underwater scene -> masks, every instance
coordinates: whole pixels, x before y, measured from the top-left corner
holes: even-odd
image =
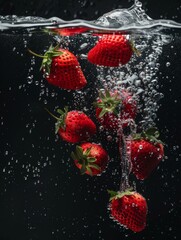
[[[167,19],[155,20],[148,16],[141,3],[135,0],[134,4],[128,8],[115,9],[91,21],[79,19],[67,21],[57,17],[45,18],[41,17],[8,15],[0,17],[0,60],[1,64],[0,99],[0,127],[1,143],[0,154],[1,158],[0,169],[0,217],[1,223],[0,240],[53,240],[100,240],[137,239],[142,240],[179,239],[179,203],[179,169],[181,133],[180,115],[181,37],[181,23]]]

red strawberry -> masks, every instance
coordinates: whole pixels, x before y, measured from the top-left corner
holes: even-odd
[[[57,118],[56,128],[56,132],[60,135],[62,139],[68,142],[75,143],[88,140],[90,137],[96,133],[96,126],[92,120],[84,113],[76,110],[67,112],[69,111],[65,107],[65,112],[59,109],[56,111],[60,114],[59,118],[55,116],[47,110],[56,120]]]
[[[100,175],[105,169],[107,165],[109,159],[108,154],[102,147],[103,146],[93,143],[85,142],[87,143],[82,143],[81,145],[76,147],[76,152],[71,154],[72,158],[73,158],[76,165],[81,171],[82,174],[86,174],[85,173],[92,176],[95,175]]]
[[[118,35],[122,36],[124,34],[124,36],[127,34],[129,34],[124,31],[124,33],[123,32],[118,32],[108,31],[100,30],[97,32],[91,34],[94,36],[102,37],[104,35]]]
[[[136,135],[131,144],[131,153],[132,171],[138,179],[142,180],[146,179],[157,166],[162,159],[163,159],[164,153],[163,144],[158,140],[157,139],[159,135],[157,130],[153,128],[151,129],[150,129],[145,132]]]
[[[105,95],[102,93],[100,93],[100,97],[99,98],[95,104],[97,106],[96,109],[96,116],[98,120],[105,128],[110,130],[113,129],[117,129],[119,124],[119,117],[122,122],[123,126],[123,127],[127,126],[126,120],[133,119],[136,117],[137,108],[136,106],[136,102],[133,98],[126,90],[122,90],[121,93],[116,92],[110,93],[110,92],[106,90]]]
[[[108,191],[111,195],[111,202],[109,206],[109,208],[111,212],[111,216],[122,225],[123,225],[127,228],[135,232],[139,232],[143,230],[144,229],[146,225],[147,205],[145,198],[143,198],[143,196],[136,192],[130,191],[129,189],[124,192],[120,192]]]
[[[133,51],[131,45],[124,35],[120,35],[122,34],[116,35],[111,34],[107,34],[100,37],[98,42],[88,53],[88,59],[91,63],[102,66],[115,67],[128,63],[133,53]]]
[[[50,30],[58,33],[63,36],[73,36],[77,34],[80,34],[87,31],[89,29],[86,27],[68,27],[70,28],[55,29]]]
[[[46,78],[49,83],[53,85],[57,86],[63,89],[70,90],[75,90],[83,88],[86,84],[87,82],[84,75],[82,71],[79,63],[75,55],[69,51],[65,49],[62,49],[58,47],[53,48],[55,47],[50,46],[49,50],[44,54],[44,56],[36,54],[30,50],[28,51],[33,54],[39,57],[43,58],[41,69],[43,69]]]

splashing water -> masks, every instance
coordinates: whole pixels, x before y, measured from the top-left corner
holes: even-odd
[[[68,49],[75,53],[81,64],[83,70],[88,77],[90,82],[87,88],[73,92],[67,90],[66,95],[62,100],[63,90],[55,89],[45,83],[44,79],[37,80],[38,76],[35,66],[38,64],[34,57],[31,58],[30,67],[28,71],[27,81],[14,88],[23,94],[28,96],[31,95],[31,88],[39,92],[34,99],[42,106],[47,105],[57,110],[59,102],[63,107],[68,102],[71,108],[81,110],[87,114],[95,117],[95,110],[92,104],[98,96],[98,92],[107,90],[120,93],[125,89],[131,93],[133,99],[137,102],[138,114],[136,120],[128,119],[129,129],[125,134],[123,127],[124,121],[120,120],[119,128],[116,134],[106,130],[100,124],[99,132],[93,141],[102,142],[108,149],[112,143],[114,138],[116,138],[116,144],[119,145],[119,151],[121,162],[122,176],[119,190],[122,191],[132,186],[129,176],[131,172],[131,147],[132,135],[139,131],[148,129],[157,125],[157,113],[160,106],[159,101],[165,96],[160,92],[159,79],[158,75],[160,64],[160,58],[163,52],[163,48],[171,43],[175,35],[166,33],[169,29],[180,30],[181,24],[171,20],[154,20],[148,16],[142,8],[142,4],[136,0],[134,5],[128,9],[117,9],[105,14],[94,21],[77,20],[69,21],[65,21],[55,17],[47,19],[36,17],[0,16],[0,26],[1,34],[6,40],[6,36],[23,36],[24,52],[25,56],[27,48],[31,48],[31,41],[37,41],[36,34],[39,34],[40,45],[43,50],[48,48],[49,43],[56,45],[58,43],[60,47]],[[20,164],[23,172],[23,177],[25,181],[32,177],[36,186],[41,182],[41,175],[46,167],[53,165],[53,160],[60,157],[56,154],[63,154],[62,163],[66,165],[68,174],[72,176],[72,166],[63,159],[67,158],[64,148],[69,150],[73,147],[69,144],[63,143],[62,152],[58,151],[58,147],[54,146],[52,142],[53,137],[47,137],[48,135],[38,137],[34,132],[41,126],[35,116],[30,119],[26,119],[27,123],[22,123],[25,129],[24,133],[26,136],[19,136],[18,142],[23,144],[25,140],[29,141],[25,131],[29,131],[29,135],[35,135],[35,140],[31,141],[39,141],[38,146],[39,150],[35,151],[36,142],[32,142],[28,153],[21,154],[15,149],[10,160],[3,169],[3,173],[6,179],[12,173],[14,168],[13,161],[17,155],[17,164]],[[97,42],[100,34],[106,33],[122,34],[131,42],[133,42],[140,55],[135,54],[126,65],[117,67],[92,66],[87,60],[87,53]],[[40,157],[38,161],[23,163],[21,165],[21,158],[28,155],[30,159]],[[27,110],[28,115],[33,114],[33,109],[37,111],[29,101]],[[2,138],[5,135],[4,130],[5,119],[1,118]],[[20,51],[16,45],[13,49],[19,56],[23,52],[22,45]],[[47,143],[43,148],[41,145],[42,137],[46,138]],[[48,155],[44,161],[45,156],[40,152],[45,150]],[[11,143],[5,143],[6,148],[11,148]],[[71,29],[71,35],[66,35],[67,29]],[[112,174],[113,183],[117,184],[117,181]],[[7,149],[4,156],[11,155]],[[59,142],[58,137],[54,138],[55,143]],[[120,174],[116,173],[116,178],[120,178]],[[83,27],[83,32],[76,31]],[[52,125],[52,120],[48,120]],[[91,180],[86,180],[89,184]],[[107,189],[108,182],[105,183]],[[40,191],[40,197],[43,197]],[[104,174],[110,174],[110,169],[109,172]],[[46,125],[42,126],[46,129]]]
[[[40,17],[34,17],[30,16],[26,17],[19,17],[15,15],[11,16],[0,16],[0,30],[16,29],[20,30],[22,29],[30,31],[40,28],[49,28],[47,29],[56,28],[78,27],[82,26],[87,27],[87,31],[123,31],[127,30],[142,31],[142,34],[147,29],[151,30],[149,29],[156,28],[158,32],[161,29],[156,27],[166,28],[176,28],[181,29],[181,23],[178,23],[172,20],[166,20],[162,19],[158,20],[154,20],[148,16],[142,8],[142,3],[136,0],[134,5],[128,9],[117,9],[105,14],[96,20],[94,21],[78,20],[80,19],[69,21],[65,21],[59,18],[54,17],[47,19]]]

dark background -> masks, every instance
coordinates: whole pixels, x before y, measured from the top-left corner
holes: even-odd
[[[160,90],[166,96],[161,101],[161,107],[158,113],[158,126],[161,131],[161,137],[166,144],[166,158],[150,178],[142,182],[136,181],[132,175],[131,179],[136,182],[138,191],[144,195],[148,202],[149,209],[147,227],[143,232],[135,234],[128,230],[121,228],[109,219],[109,215],[106,209],[108,201],[107,188],[117,189],[119,184],[119,160],[116,156],[117,153],[110,143],[111,156],[116,160],[111,162],[106,173],[93,179],[86,176],[82,177],[75,168],[71,160],[68,156],[73,147],[63,142],[54,135],[53,121],[47,115],[43,108],[47,100],[48,106],[52,111],[58,105],[64,106],[71,102],[73,94],[58,90],[41,80],[43,86],[33,83],[27,84],[27,75],[35,74],[33,81],[41,79],[41,75],[38,71],[40,61],[37,60],[36,64],[29,74],[30,64],[30,58],[26,51],[25,42],[27,37],[17,36],[9,36],[0,34],[0,66],[1,74],[0,105],[1,121],[0,132],[1,138],[0,159],[0,240],[72,240],[111,240],[123,239],[142,240],[166,240],[179,239],[180,215],[179,208],[180,202],[179,169],[181,133],[180,114],[181,104],[180,100],[181,52],[181,40],[179,36],[173,38],[173,42],[165,47],[160,60],[161,65],[159,71]],[[123,7],[130,7],[132,2],[115,0],[109,1],[104,0],[94,1],[53,0],[31,1],[19,0],[9,1],[0,1],[0,15],[29,15],[47,17],[56,16],[66,20],[77,18],[92,20],[113,9]],[[168,18],[181,22],[181,5],[179,0],[165,1],[152,0],[142,2],[148,15],[153,18]],[[49,39],[43,40],[42,36],[35,36],[28,44],[33,48],[42,52]],[[94,78],[94,68],[91,73],[88,78]],[[49,93],[43,93],[40,97],[40,92],[48,89]],[[166,67],[166,62],[171,62],[170,67]],[[55,97],[50,94],[54,93]]]

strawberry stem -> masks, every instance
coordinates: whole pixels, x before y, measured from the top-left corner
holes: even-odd
[[[28,48],[28,52],[37,57],[44,58],[45,58],[47,57],[36,53],[29,49]]]
[[[55,124],[55,133],[57,134],[60,128],[64,129],[65,131],[66,126],[65,119],[66,121],[66,117],[68,113],[68,109],[67,105],[64,109],[64,111],[63,111],[60,109],[57,110],[57,113],[60,114],[60,117],[58,117],[53,114],[46,108],[45,109],[53,118],[57,120],[57,122]]]
[[[59,44],[54,47],[51,45],[47,51],[46,51],[44,55],[41,55],[36,53],[29,49],[28,50],[29,52],[35,56],[42,58],[43,58],[42,63],[40,69],[40,70],[44,69],[47,74],[51,74],[50,73],[51,68],[52,60],[54,57],[58,57],[62,55],[63,53],[59,48]]]
[[[46,108],[45,109],[51,116],[57,120],[58,120],[60,119],[53,114]]]

